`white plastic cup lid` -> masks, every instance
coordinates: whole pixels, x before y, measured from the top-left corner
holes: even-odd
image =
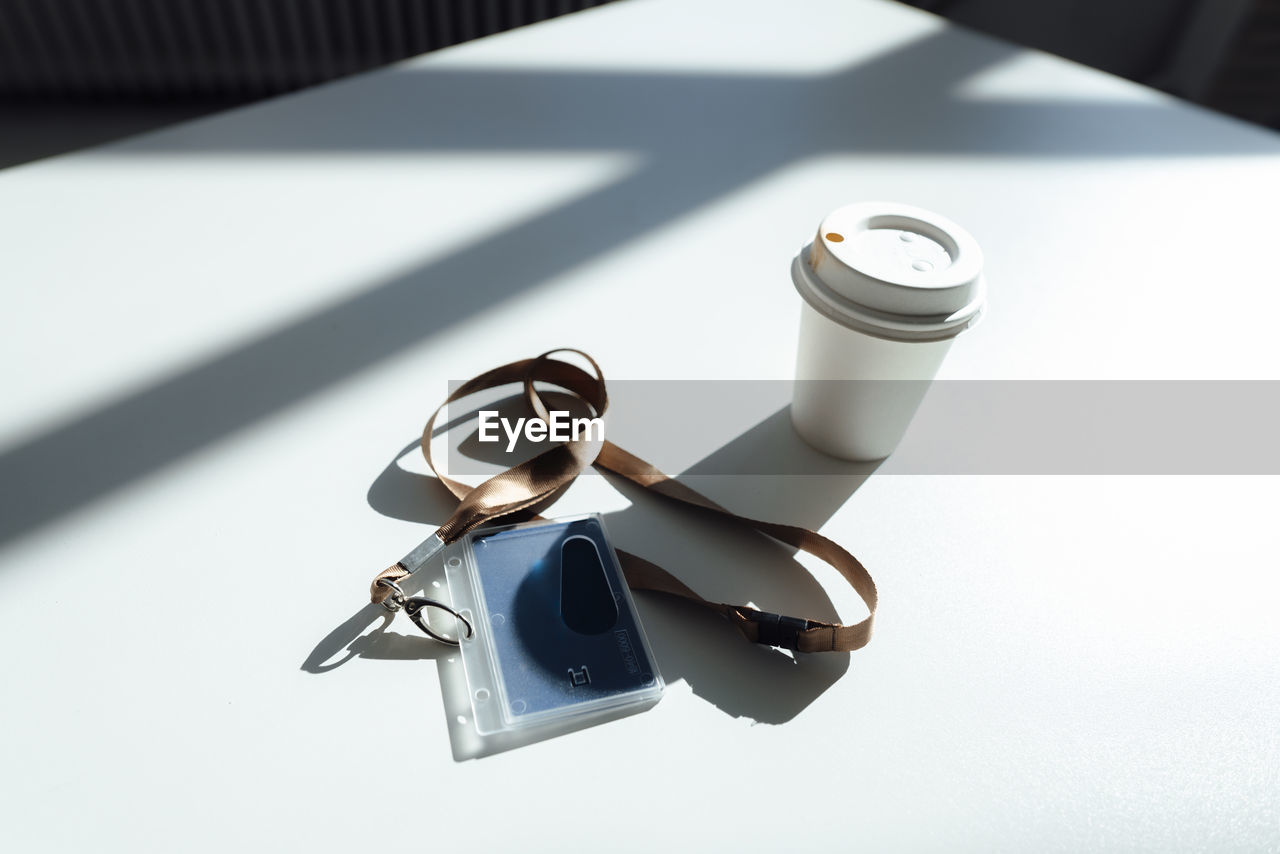
[[[871,202],[843,206],[824,218],[812,243],[803,248],[792,264],[793,281],[798,291],[816,310],[843,325],[875,336],[899,340],[939,340],[952,337],[977,322],[985,303],[985,283],[982,276],[983,258],[978,244],[970,234],[954,222],[926,210],[902,204]]]

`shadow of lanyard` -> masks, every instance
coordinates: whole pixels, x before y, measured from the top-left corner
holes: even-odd
[[[616,549],[628,585],[634,590],[656,591],[687,599],[730,620],[748,641],[802,652],[853,651],[869,643],[878,599],[874,581],[861,563],[837,543],[809,529],[747,518],[733,513],[607,440],[582,438],[552,446],[535,457],[494,476],[473,488],[439,473],[431,456],[431,439],[436,418],[447,405],[479,391],[521,382],[527,403],[540,419],[549,421],[549,412],[533,383],[545,383],[567,391],[589,405],[597,418],[604,415],[608,402],[604,378],[597,363],[580,349],[560,348],[534,358],[513,362],[480,374],[458,387],[435,411],[425,426],[421,446],[427,462],[434,474],[460,501],[458,508],[436,533],[398,562],[377,575],[370,587],[371,601],[394,611],[404,609],[419,627],[438,640],[457,643],[432,631],[423,612],[428,606],[445,610],[461,620],[469,636],[472,628],[454,610],[434,600],[406,596],[398,584],[447,545],[477,527],[516,513],[534,514],[549,506],[589,464],[614,473],[653,493],[698,511],[729,519],[817,557],[834,567],[859,595],[869,611],[865,620],[849,625],[778,615],[749,606],[709,602],[667,571],[636,555]],[[552,356],[558,353],[576,353],[590,363],[594,374]]]

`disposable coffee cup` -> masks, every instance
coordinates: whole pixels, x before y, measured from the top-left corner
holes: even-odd
[[[942,216],[904,204],[860,203],[838,208],[823,220],[814,239],[792,261],[792,280],[803,299],[796,373],[791,412],[794,425],[806,442],[824,453],[848,460],[877,460],[889,456],[902,437],[956,336],[978,321],[986,302],[982,252],[969,232]]]

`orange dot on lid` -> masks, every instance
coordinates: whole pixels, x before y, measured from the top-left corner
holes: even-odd
[[[826,240],[837,243],[843,241],[844,237],[841,233],[831,232],[825,235]]]

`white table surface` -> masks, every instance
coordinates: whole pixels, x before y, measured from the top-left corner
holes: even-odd
[[[991,311],[956,343],[943,371],[951,379],[1280,379],[1274,200],[1280,196],[1280,138],[1086,69],[969,34],[922,13],[877,0],[749,4],[734,0],[636,0],[514,31],[313,90],[116,144],[0,172],[0,640],[0,846],[9,851],[444,850],[788,850],[808,843],[871,850],[1278,850],[1280,842],[1280,643],[1276,477],[933,476],[723,477],[699,485],[735,508],[818,527],[859,554],[879,581],[883,604],[873,644],[851,656],[791,658],[741,642],[731,628],[653,599],[639,603],[669,688],[651,712],[475,759],[453,705],[459,664],[400,617],[380,636],[362,605],[369,576],[423,538],[449,510],[412,461],[385,472],[452,380],[561,344],[593,352],[612,379],[781,379],[791,376],[799,303],[786,274],[790,257],[826,210],[855,199],[915,202],[965,223],[987,252]],[[855,597],[818,566],[819,590],[785,552],[690,523],[591,477],[576,483],[555,512],[607,511],[618,545],[666,562],[710,597],[859,618]],[[782,418],[726,423],[695,458],[795,443]]]

